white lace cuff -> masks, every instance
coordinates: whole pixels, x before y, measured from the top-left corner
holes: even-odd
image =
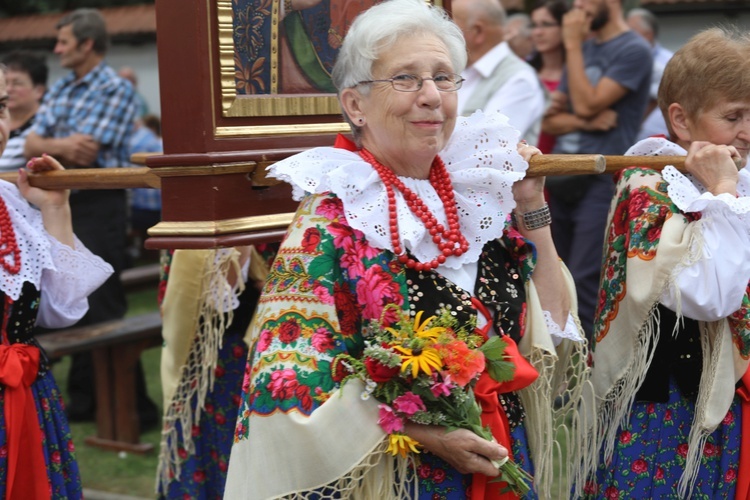
[[[668,195],[682,212],[702,212],[712,205],[719,204],[726,206],[735,214],[743,216],[750,212],[750,199],[747,195],[746,187],[750,184],[747,173],[744,169],[740,173],[738,184],[739,198],[726,193],[715,195],[709,192],[690,174],[684,175],[672,166],[666,166],[661,174],[668,183]]]
[[[222,273],[218,273],[211,277],[211,296],[212,304],[215,310],[223,314],[227,313],[238,308],[240,304],[239,297],[239,287],[229,283],[228,276]],[[214,258],[214,269],[221,269],[220,263],[230,259],[232,254],[237,251],[233,248],[221,248],[216,251]],[[241,274],[241,278],[246,284],[249,268],[249,259],[240,269]]]
[[[549,311],[543,310],[546,325],[551,336],[555,347],[559,346],[563,339],[567,339],[576,342],[582,342],[585,340],[581,336],[577,325],[572,315],[568,314],[564,330],[554,321]]]
[[[79,240],[75,237],[75,249],[61,243],[49,235],[50,251],[54,268],[45,268],[42,272],[40,287],[42,295],[37,321],[38,325],[50,328],[58,328],[68,326],[79,320],[88,311],[88,304],[87,297],[110,277],[114,271],[112,267],[102,259],[89,251]]]

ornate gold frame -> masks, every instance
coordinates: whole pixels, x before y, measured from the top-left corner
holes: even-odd
[[[321,116],[339,116],[341,112],[336,95],[274,95],[278,86],[278,82],[271,82],[271,95],[255,96],[238,96],[236,91],[234,59],[235,49],[233,33],[233,19],[232,0],[206,0],[210,2],[216,2],[217,18],[217,30],[221,100],[221,116],[228,118],[266,117]],[[215,127],[215,135],[222,138],[267,135],[275,136],[340,133],[349,131],[348,125],[342,122],[330,123]],[[278,34],[279,10],[278,3],[274,2],[272,8],[272,66],[278,64]],[[444,6],[443,0],[430,0],[434,5]]]

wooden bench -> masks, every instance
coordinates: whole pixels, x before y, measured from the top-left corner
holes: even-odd
[[[91,351],[93,357],[96,395],[97,400],[96,417],[97,434],[86,438],[84,442],[101,448],[138,453],[151,452],[153,444],[140,443],[140,425],[137,411],[135,383],[137,363],[144,349],[162,345],[161,329],[162,323],[160,312],[155,312],[79,327],[73,327],[38,336],[37,339],[51,360],[75,353]],[[126,291],[130,292],[157,286],[159,278],[159,264],[126,269],[121,275]]]

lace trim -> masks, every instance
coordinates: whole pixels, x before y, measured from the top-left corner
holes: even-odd
[[[41,276],[41,288],[46,302],[44,306],[56,311],[66,317],[73,318],[81,318],[88,309],[87,297],[107,280],[114,271],[112,267],[102,259],[89,251],[79,240],[75,237],[75,249],[61,243],[54,238],[45,233],[49,246],[49,254],[53,263],[53,267],[45,269]]]
[[[553,341],[556,346],[560,344],[562,340],[567,339],[576,342],[583,342],[584,338],[580,334],[578,327],[572,314],[568,314],[564,330],[554,321],[550,312],[543,309],[543,314],[547,328],[551,336]]]
[[[453,184],[462,230],[470,245],[469,252],[459,257],[449,257],[444,266],[455,269],[478,260],[484,243],[502,235],[507,216],[515,206],[512,191],[512,184],[523,178],[528,165],[516,151],[519,133],[508,124],[508,118],[498,113],[485,114],[479,111],[468,117],[460,117],[451,139],[441,154]],[[390,239],[387,198],[385,189],[375,170],[355,153],[330,147],[312,149],[276,163],[269,168],[269,175],[292,184],[294,198],[299,200],[307,193],[333,193],[342,201],[348,223],[355,229],[361,231],[372,246],[393,251]],[[396,193],[397,206],[401,244],[422,262],[436,258],[439,252],[420,219],[412,214],[400,193]],[[427,180],[402,177],[404,184],[420,196],[441,223],[446,222],[441,200]]]
[[[40,289],[44,269],[58,273],[65,273],[70,275],[65,281],[75,286],[63,292],[68,296],[63,302],[70,302],[74,293],[78,293],[78,289],[88,290],[83,297],[95,289],[113,272],[111,266],[92,254],[76,239],[76,250],[60,243],[49,235],[44,228],[41,213],[30,205],[20,194],[16,186],[4,181],[0,181],[0,193],[6,204],[16,235],[17,242],[21,251],[22,266],[18,274],[12,275],[3,269],[0,273],[0,290],[15,300],[19,298],[24,282],[28,282]],[[101,279],[95,275],[102,273],[107,274]]]
[[[695,177],[688,173],[682,173],[672,166],[666,166],[662,172],[662,176],[668,184],[668,194],[677,207],[684,212],[700,212],[713,205],[720,205],[728,207],[731,211],[739,216],[744,216],[750,212],[750,172],[745,168],[740,170],[737,188],[738,198],[728,194],[712,195]],[[648,138],[637,143],[627,151],[625,155],[686,155],[687,151],[680,146],[663,138]]]

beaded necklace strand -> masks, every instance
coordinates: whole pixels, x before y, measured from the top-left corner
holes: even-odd
[[[427,205],[397,177],[393,171],[381,163],[365,148],[358,152],[364,160],[371,164],[380,177],[386,189],[388,200],[389,221],[391,238],[394,253],[398,256],[399,261],[407,267],[420,271],[434,269],[446,261],[446,257],[463,255],[469,248],[467,240],[460,231],[459,220],[452,183],[442,160],[436,155],[430,170],[429,180],[443,204],[448,224],[448,229],[439,223]],[[433,241],[442,253],[436,258],[429,262],[424,263],[416,261],[405,253],[400,241],[398,226],[398,220],[394,188],[400,191],[409,208],[423,223],[432,237]]]

